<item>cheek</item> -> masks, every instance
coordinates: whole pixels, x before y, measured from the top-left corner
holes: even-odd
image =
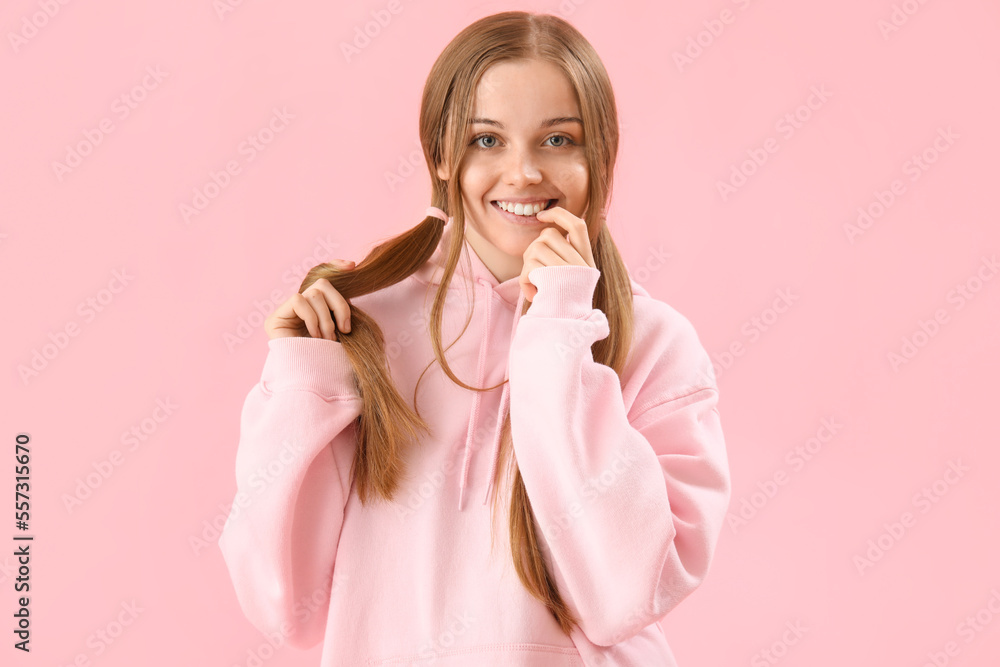
[[[474,163],[467,166],[460,181],[463,193],[468,198],[474,200],[479,200],[485,190],[490,178],[488,172]]]
[[[568,166],[561,171],[561,179],[560,186],[565,192],[580,193],[586,193],[588,186],[588,170],[586,162],[580,162]]]

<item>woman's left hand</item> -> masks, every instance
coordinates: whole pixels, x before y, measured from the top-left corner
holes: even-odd
[[[547,226],[526,249],[523,256],[523,266],[519,279],[519,283],[529,303],[537,293],[537,288],[528,280],[528,274],[535,268],[549,266],[574,265],[596,267],[585,221],[559,206],[541,211],[536,216],[541,222],[558,224],[562,230]]]

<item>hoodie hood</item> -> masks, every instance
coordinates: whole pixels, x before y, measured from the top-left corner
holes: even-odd
[[[517,276],[500,283],[479,257],[466,238],[455,271],[455,276],[471,285],[475,296],[481,298],[485,305],[485,331],[491,330],[495,305],[494,295],[515,312],[509,338],[512,341],[524,309],[525,299]],[[440,242],[428,262],[415,273],[418,278],[436,288],[441,284],[447,252],[455,226],[453,217],[448,217]],[[473,399],[472,413],[466,438],[461,472],[458,509],[462,512],[465,502],[465,491],[474,448],[473,444],[481,419],[482,391],[475,391]],[[496,469],[498,462],[502,426],[509,410],[509,363],[504,374],[504,383],[493,437],[489,447],[491,462],[487,491],[481,503],[486,504],[493,489]],[[482,387],[486,374],[486,360],[489,349],[488,336],[483,336],[480,343],[474,387]],[[437,215],[432,210],[428,209],[428,215]],[[435,216],[443,219],[443,215]]]

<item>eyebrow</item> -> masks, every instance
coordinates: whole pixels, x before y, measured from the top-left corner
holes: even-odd
[[[571,122],[579,123],[582,127],[583,123],[579,117],[557,117],[543,121],[540,125],[540,128],[545,128],[564,123]],[[500,129],[504,129],[504,125],[498,121],[486,118],[473,118],[469,120],[469,125],[478,124],[492,125]]]

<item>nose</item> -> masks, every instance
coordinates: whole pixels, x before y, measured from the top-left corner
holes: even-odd
[[[530,149],[522,148],[512,148],[508,154],[508,159],[504,171],[505,182],[512,187],[519,188],[527,184],[541,183],[542,175],[536,157]]]

